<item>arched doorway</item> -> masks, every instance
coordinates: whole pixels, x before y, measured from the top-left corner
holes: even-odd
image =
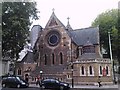
[[[29,79],[29,75],[27,74],[25,74],[25,79],[28,83]]]

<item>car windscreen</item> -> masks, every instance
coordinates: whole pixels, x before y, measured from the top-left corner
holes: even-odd
[[[19,77],[15,77],[17,78],[17,80],[21,81]]]

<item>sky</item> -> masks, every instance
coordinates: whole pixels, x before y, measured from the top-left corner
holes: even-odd
[[[118,8],[118,4],[119,0],[35,0],[37,3],[37,7],[40,12],[39,17],[40,15],[40,19],[36,21],[34,21],[33,25],[40,25],[44,28],[48,21],[53,11],[53,7],[54,9],[55,14],[60,21],[66,26],[68,21],[67,19],[69,16],[70,20],[69,19],[70,23],[70,24],[73,29],[77,29],[90,27],[92,22],[94,21],[97,16],[103,12],[106,12],[104,11]]]

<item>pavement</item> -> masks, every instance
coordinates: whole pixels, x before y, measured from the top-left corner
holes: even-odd
[[[100,87],[99,87],[96,85],[74,85],[73,89],[74,88],[94,88],[92,89],[97,88],[118,88],[118,84],[116,85],[103,85]],[[34,84],[30,84],[29,87],[38,87],[39,89],[39,85]],[[72,88],[71,85],[70,87]]]
[[[118,88],[118,85],[103,85],[100,87],[99,87],[96,85],[97,86],[93,85],[75,85],[74,88]]]
[[[39,85],[33,84],[29,84],[29,87],[41,87]]]

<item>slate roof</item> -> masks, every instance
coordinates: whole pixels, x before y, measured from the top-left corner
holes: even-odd
[[[83,45],[86,46],[92,46],[93,45],[89,40]]]
[[[102,57],[98,54],[94,53],[85,53],[80,56],[80,60],[85,59],[93,59],[100,58]]]
[[[31,30],[30,35],[30,39],[32,47],[33,48],[38,38],[40,30],[41,31],[42,31],[42,27],[39,25],[34,25]]]
[[[86,44],[88,41],[88,39],[90,43],[95,44],[99,44],[99,29],[96,27],[90,27],[88,28],[80,29],[69,31],[69,34],[73,42],[75,42],[78,46],[82,45],[82,46]]]
[[[19,62],[23,62],[30,63],[34,63],[33,52],[28,51],[28,52],[22,60],[23,61],[17,61]]]

